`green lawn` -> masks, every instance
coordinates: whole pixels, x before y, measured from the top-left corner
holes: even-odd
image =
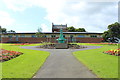
[[[118,78],[118,56],[108,55],[109,54],[104,54],[101,52],[106,51],[112,49],[116,49],[119,47],[116,45],[104,45],[98,44],[100,45],[94,44],[91,45],[93,46],[103,46],[102,48],[87,50],[74,52],[73,55],[81,62],[85,65],[91,70],[92,70],[92,72],[96,74],[99,78]],[[81,43],[80,45],[90,45],[90,44]]]
[[[17,51],[24,53],[23,55],[18,56],[18,57],[8,61],[2,63],[2,77],[5,78],[31,78],[39,69],[43,64],[48,56],[49,56],[50,53],[48,52],[43,51],[31,50],[19,48],[19,46],[12,46],[9,44],[3,44],[2,47],[3,49]],[[36,45],[38,44],[33,44]]]
[[[0,63],[0,80],[2,79],[2,63]]]
[[[0,80],[2,79],[2,63],[0,61]],[[0,45],[0,48],[2,48],[2,45]]]
[[[34,43],[26,45],[12,45],[13,46],[38,46],[42,45],[51,44],[51,43],[42,42],[44,43]],[[11,45],[8,42],[7,44]]]
[[[48,56],[49,56],[49,52],[33,50],[23,49],[19,47],[21,46],[12,46],[9,44],[3,44],[2,48],[7,49],[5,50],[9,50],[18,51],[23,53],[25,54],[21,55],[18,57],[9,61],[8,61],[1,63],[0,64],[1,65],[0,68],[1,71],[1,67],[2,67],[2,77],[5,78],[31,78],[39,69],[43,64]],[[99,46],[103,46],[102,48],[96,49],[87,50],[74,52],[73,55],[81,62],[85,65],[97,75],[98,77],[103,78],[117,78],[118,76],[118,58],[119,57],[115,56],[104,54],[101,52],[106,51],[111,49],[115,49],[119,47],[115,45],[104,45],[98,44],[100,45],[95,44],[91,44],[81,43],[78,45],[86,45]],[[37,46],[42,44],[32,44],[30,45],[23,45],[26,46]],[[1,43],[0,45],[1,47]]]

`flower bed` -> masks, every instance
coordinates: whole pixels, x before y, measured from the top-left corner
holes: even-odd
[[[17,46],[22,45],[30,45],[32,43],[23,43],[19,44],[11,44],[14,45],[19,45]]]
[[[110,45],[115,45],[119,43],[88,43],[91,44],[99,44]]]
[[[103,53],[111,55],[120,56],[120,47],[119,49],[111,50],[103,52]]]
[[[19,52],[6,50],[4,49],[0,49],[0,62],[7,61],[12,59],[22,54],[24,53]]]

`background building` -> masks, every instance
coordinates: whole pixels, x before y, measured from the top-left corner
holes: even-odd
[[[87,43],[98,43],[102,41],[102,35],[103,33],[86,32],[67,32],[67,24],[65,25],[54,25],[52,22],[52,32],[43,32],[42,37],[38,37],[36,36],[36,32],[26,33],[3,33],[1,36],[1,42],[4,43],[10,43],[14,42],[25,43],[33,43],[46,42],[50,42],[57,43],[57,40],[55,39],[58,39],[60,32],[58,31],[62,28],[63,29],[63,33],[66,40],[66,42],[72,42]]]
[[[63,32],[67,32],[67,24],[65,25],[60,24],[62,25],[54,25],[52,22],[52,32],[60,32],[60,28],[61,30],[62,28]]]

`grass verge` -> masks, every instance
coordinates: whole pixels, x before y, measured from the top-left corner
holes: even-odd
[[[49,52],[42,51],[32,50],[19,48],[19,46],[12,46],[9,44],[2,44],[2,48],[8,50],[18,51],[23,53],[25,54],[21,55],[20,56],[13,59],[9,61],[3,62],[2,65],[2,77],[5,78],[29,78],[33,77],[33,76],[39,69],[43,64],[48,56],[49,56]]]
[[[96,49],[87,50],[74,52],[73,54],[78,60],[84,64],[91,70],[92,70],[92,72],[96,74],[99,78],[118,78],[118,56],[108,55],[109,54],[104,54],[101,52],[106,51],[112,49],[117,49],[118,47],[119,46],[111,45],[96,45],[92,44],[92,46],[103,46],[103,47]],[[84,43],[82,44],[79,45],[89,45]]]

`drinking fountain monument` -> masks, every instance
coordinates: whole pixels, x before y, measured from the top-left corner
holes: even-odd
[[[58,49],[67,49],[68,48],[68,44],[64,42],[67,40],[63,37],[63,31],[64,30],[60,29],[60,35],[58,39],[57,38],[58,43],[55,44],[55,48]]]
[[[77,49],[86,48],[86,46],[85,46],[74,44],[67,43],[65,42],[66,40],[63,35],[63,31],[64,30],[60,29],[60,34],[58,39],[55,39],[59,42],[58,43],[54,43],[42,45],[41,44],[38,48],[51,49]]]

